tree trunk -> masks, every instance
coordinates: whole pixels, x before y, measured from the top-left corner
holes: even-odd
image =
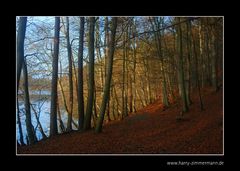
[[[133,97],[132,84],[132,76],[130,73],[129,78],[129,85],[130,83],[129,88],[129,112],[132,113],[133,111]]]
[[[67,124],[67,131],[71,131],[72,129],[72,118],[73,102],[73,89],[72,72],[72,51],[70,43],[69,32],[69,17],[66,17],[66,26],[67,30],[66,31],[67,47],[68,56],[69,70],[69,108],[68,108],[69,110]]]
[[[126,34],[125,36],[126,33],[123,33],[124,40],[123,43],[123,60],[122,64],[123,62],[122,69],[122,119],[126,116],[125,109],[125,102],[126,104],[125,98],[126,100],[125,95],[126,95],[125,90],[125,66],[126,54],[126,50],[125,45],[126,47],[125,43],[126,37],[125,39]]]
[[[55,17],[55,27],[54,44],[54,50],[52,66],[53,70],[52,71],[52,79],[51,96],[51,103],[50,120],[50,136],[54,136],[54,135],[58,134],[57,119],[57,89],[58,71],[58,63],[59,45],[59,37],[60,23],[60,19],[59,17]]]
[[[27,17],[20,17],[19,21],[19,25],[17,37],[17,90],[18,92],[20,78],[21,74],[22,65],[24,60],[24,42],[26,29]]]
[[[119,103],[117,94],[115,86],[114,80],[112,79],[113,88],[114,94],[115,99],[117,103],[117,110],[118,117],[119,119],[119,115],[122,113],[119,111],[120,106],[119,108],[120,103],[119,105]]]
[[[107,121],[110,122],[111,121],[110,114],[110,97],[109,95],[109,100],[108,100],[106,113],[107,115]]]
[[[78,120],[79,130],[81,130],[83,129],[84,117],[84,106],[83,89],[83,50],[84,32],[84,17],[80,17],[80,25],[79,38],[79,42],[78,59]]]
[[[107,68],[107,61],[109,50],[109,46],[108,48],[109,44],[109,32],[108,27],[109,23],[108,21],[108,17],[105,17],[105,23],[104,27],[105,33],[105,37],[104,41],[105,41],[104,43],[105,47],[104,52],[105,56],[104,61],[104,85],[106,80],[107,69],[106,66]]]
[[[28,74],[26,62],[24,59],[23,64],[23,69],[24,85],[24,103],[25,107],[26,121],[26,127],[29,140],[29,143],[32,144],[35,142],[34,128],[33,127],[31,119],[30,101],[29,98],[28,81]]]
[[[17,94],[18,92],[20,79],[22,67],[22,65],[24,61],[24,42],[26,29],[27,17],[20,17],[19,22],[19,24],[17,36]],[[21,145],[24,145],[23,135],[22,131],[22,127],[19,113],[18,98],[17,101],[17,122],[19,127],[20,141]]]
[[[60,103],[59,105],[59,98],[58,100],[57,109],[59,124],[60,128],[62,133],[65,132],[65,127],[63,122],[61,118],[60,105],[59,107]]]
[[[134,37],[133,44],[133,90],[134,88],[133,93],[133,103],[132,101],[133,105],[133,112],[136,112],[136,88],[137,90],[136,85],[136,44],[135,46],[136,42],[135,38]],[[136,31],[136,30],[135,28],[134,31],[134,35]]]
[[[194,38],[193,34],[191,30],[191,23],[190,25],[191,37],[193,41],[193,45],[194,57],[194,63],[195,61],[194,66],[196,69],[196,76],[197,84],[198,92],[199,96],[200,106],[201,111],[204,110],[202,99],[201,94],[200,86],[199,81],[198,66],[197,52],[196,47],[196,42]]]
[[[110,91],[111,97],[111,101],[112,107],[111,105],[113,119],[116,120],[115,111],[115,105],[114,92],[113,93],[114,89],[113,86],[114,88],[113,79],[111,82],[111,93]]]
[[[42,126],[39,120],[39,116],[37,116],[41,113],[38,114],[32,105],[31,106],[33,111],[35,115],[37,121],[37,125],[36,128],[38,126],[40,132],[44,140],[45,139],[47,138],[47,137],[43,130]]]
[[[181,25],[182,24],[178,24],[177,29],[177,41],[178,57],[179,55],[178,60],[178,77],[180,93],[182,100],[183,110],[182,108],[184,114],[186,112],[189,110],[188,107],[186,96],[184,77],[183,59],[183,55],[182,40],[182,32]],[[175,18],[177,19],[178,23],[182,22],[181,21],[180,17]]]
[[[90,17],[88,41],[89,65],[89,75],[88,92],[88,99],[87,104],[86,115],[84,123],[84,130],[87,130],[91,128],[91,120],[93,107],[94,93],[94,31],[95,21],[95,17]]]
[[[19,130],[20,141],[21,145],[25,145],[23,138],[22,126],[21,121],[19,107],[18,96],[17,99],[17,122]]]
[[[217,74],[216,69],[217,69],[216,65],[217,67],[216,62],[216,37],[214,31],[215,31],[215,27],[213,26],[211,30],[211,43],[212,47],[211,48],[212,52],[211,61],[211,65],[212,69],[211,67],[212,72],[211,74],[212,82],[212,86],[214,91],[217,91],[218,87],[217,86]],[[211,22],[214,22],[214,18],[213,21]]]
[[[154,34],[156,45],[157,50],[159,59],[160,59],[160,69],[162,77],[161,86],[162,84],[162,102],[164,106],[164,107],[168,107],[169,105],[168,99],[166,79],[164,70],[163,55],[162,45],[161,40],[163,34],[164,36],[164,30],[161,31],[163,32],[158,31],[159,32],[154,32]],[[151,18],[150,21],[152,25],[153,30],[155,31],[155,26],[157,31],[158,29],[159,31],[160,27],[160,23],[161,24],[163,25],[163,21],[160,17],[160,21],[157,20],[157,18],[154,18],[154,23],[153,23]]]
[[[191,61],[192,51],[191,44],[192,46],[191,38],[190,21],[188,20],[186,24],[187,28],[187,61],[186,59],[187,63],[187,71],[186,78],[187,82],[186,87],[186,97],[188,106],[190,106],[192,103],[190,96],[191,81],[190,80],[191,76],[190,72],[191,74]]]
[[[110,90],[111,80],[112,76],[113,60],[115,45],[115,37],[117,25],[117,17],[113,17],[115,18],[112,18],[111,38],[109,46],[110,49],[109,50],[107,73],[106,81],[105,84],[103,97],[102,104],[100,109],[100,113],[96,129],[95,131],[98,133],[101,132],[102,128],[102,123],[103,125],[105,111],[107,102],[109,98]]]

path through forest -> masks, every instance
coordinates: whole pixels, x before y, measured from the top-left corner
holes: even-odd
[[[99,134],[94,133],[94,130],[82,133],[74,132],[62,135],[57,135],[56,137],[41,141],[34,145],[21,147],[17,147],[17,154],[23,154],[27,153],[36,154],[101,154],[131,154],[135,153],[142,154],[196,154],[219,154],[223,153],[223,92],[221,88],[216,94],[212,92],[208,89],[204,89],[203,98],[205,111],[200,112],[199,102],[197,93],[192,96],[193,103],[190,107],[190,112],[186,113],[183,120],[176,121],[176,117],[180,114],[180,108],[177,103],[173,104],[167,109],[163,111],[160,100],[140,110],[135,114],[130,114],[130,116],[121,121],[113,121],[103,127],[103,132]]]

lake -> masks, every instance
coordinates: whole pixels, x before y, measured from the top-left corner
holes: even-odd
[[[49,136],[50,126],[50,101],[49,99],[47,100],[35,100],[31,101],[36,111],[40,113],[39,119],[43,129],[44,133],[48,136]],[[26,143],[26,135],[27,135],[25,119],[26,119],[25,114],[24,106],[24,102],[20,100],[19,99],[20,118],[21,121],[23,134],[24,138],[24,142]],[[35,127],[37,126],[37,121],[34,112],[31,107],[31,118],[33,127],[36,128],[36,134],[38,140],[40,140],[43,138],[39,130],[40,129]],[[66,128],[67,122],[67,114],[65,110],[61,110],[61,116],[65,126]],[[16,112],[16,137],[18,141],[20,138],[19,132],[19,128],[17,122],[17,109]],[[73,124],[73,129],[77,129]],[[73,118],[76,123],[77,121]],[[58,123],[58,128],[59,126],[59,121]],[[57,130],[60,132],[60,129]]]

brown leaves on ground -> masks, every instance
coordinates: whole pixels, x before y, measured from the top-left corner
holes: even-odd
[[[200,108],[197,93],[192,96],[193,103],[190,107],[190,111],[184,114],[184,118],[178,122],[176,119],[181,110],[178,104],[173,104],[167,109],[163,111],[159,100],[143,109],[139,110],[136,114],[130,114],[130,116],[121,121],[113,121],[103,127],[103,132],[99,134],[95,134],[93,130],[82,133],[74,132],[57,136],[37,143],[37,144],[31,146],[17,147],[17,154],[90,154],[135,154],[133,153],[142,154],[223,154],[223,94],[222,89],[216,93],[212,93],[209,89],[205,89],[203,95],[204,111],[200,111]]]

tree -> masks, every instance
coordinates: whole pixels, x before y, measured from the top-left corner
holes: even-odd
[[[52,65],[52,75],[51,92],[51,101],[50,118],[50,136],[54,136],[54,135],[58,134],[57,119],[57,90],[58,72],[58,64],[59,46],[59,37],[60,23],[60,19],[59,17],[55,17],[55,26],[54,43],[54,51]]]
[[[19,25],[17,37],[17,91],[18,93],[20,78],[21,74],[22,64],[24,60],[24,42],[26,29],[27,17],[20,17],[19,21]],[[18,104],[18,98],[17,100],[17,122],[19,127],[20,141],[21,144],[24,145],[23,137],[22,128],[20,117],[19,105]]]
[[[133,91],[133,103],[132,101],[133,107],[133,112],[136,112],[136,88],[137,90],[136,85],[136,46],[137,42],[135,37],[132,42],[133,50],[133,80],[132,85],[134,90]],[[133,36],[135,35],[137,31],[136,30],[136,24],[134,19],[133,18],[134,22],[134,26],[132,28],[132,32]]]
[[[37,122],[37,124],[35,128],[34,132],[34,134],[36,134],[36,130],[38,130],[36,128],[40,128],[39,129],[39,130],[43,138],[44,139],[48,138],[47,137],[43,130],[41,123],[39,119],[41,111],[41,108],[40,106],[38,111],[40,112],[37,112],[35,108],[34,108],[32,104],[30,105],[35,115]],[[42,105],[43,105],[42,103],[41,107]]]
[[[127,42],[128,32],[128,25],[125,32],[124,29],[123,32],[123,55],[122,72],[122,119],[128,115],[127,104],[128,104],[127,99],[128,98],[127,93],[128,93],[126,89],[127,89],[127,79],[125,78],[127,74],[127,47],[128,49],[127,45],[126,40]],[[121,28],[123,29],[125,28]]]
[[[26,62],[24,59],[22,66],[23,64],[23,69],[24,85],[24,102],[25,108],[26,122],[26,126],[29,142],[29,144],[34,144],[34,143],[36,140],[34,132],[34,130],[31,119],[31,115],[30,102],[29,98],[28,81],[28,74]]]
[[[18,91],[19,84],[21,73],[22,66],[24,59],[24,42],[26,30],[27,21],[27,17],[20,17],[19,22],[18,32],[17,39],[17,89]]]
[[[68,112],[69,110],[68,116],[67,127],[67,131],[71,131],[72,129],[72,118],[73,102],[73,88],[72,71],[72,51],[70,43],[69,30],[69,17],[66,17],[66,31],[67,47],[68,55],[69,71],[69,107]]]
[[[112,19],[111,36],[109,48],[108,64],[107,71],[107,75],[105,84],[103,97],[102,100],[102,104],[100,109],[100,113],[96,129],[95,131],[98,133],[101,132],[102,128],[106,106],[108,102],[110,92],[110,88],[112,76],[113,58],[114,54],[115,42],[115,37],[117,25],[117,17],[113,17]]]
[[[191,36],[193,44],[193,49],[194,53],[193,57],[194,55],[194,66],[196,70],[196,77],[198,92],[199,96],[200,106],[201,111],[205,110],[204,109],[202,99],[201,93],[199,80],[198,65],[197,52],[195,42],[196,42],[194,37],[191,31]],[[191,29],[191,23],[189,23],[190,31]]]
[[[217,57],[216,53],[217,55],[216,46],[217,42],[216,41],[216,34],[215,36],[216,22],[217,18],[210,18],[210,23],[212,27],[211,28],[211,40],[210,38],[212,47],[211,62],[211,67],[212,65],[211,70],[212,86],[215,92],[216,91],[218,90],[217,81],[217,63],[216,61]]]
[[[19,132],[20,137],[20,141],[21,145],[24,145],[25,144],[23,138],[22,123],[21,125],[20,112],[19,107],[18,96],[17,98],[17,121]]]
[[[83,50],[84,32],[84,17],[80,17],[80,22],[79,39],[79,43],[78,60],[78,125],[79,125],[78,129],[81,130],[83,129],[84,117],[84,106],[83,89]]]
[[[163,20],[160,16],[160,20],[159,20],[155,17],[154,16],[153,21],[150,19],[153,29],[154,33],[155,40],[156,44],[156,48],[158,53],[158,55],[160,59],[160,69],[162,77],[162,101],[164,106],[166,107],[170,106],[169,105],[167,93],[166,80],[164,68],[163,57],[163,51],[162,46],[161,39],[164,34],[164,29],[161,30],[163,31],[159,31],[155,32],[155,28],[156,26],[156,30],[160,30],[160,26],[161,24],[163,28]]]
[[[190,80],[191,76],[190,78],[191,72],[191,63],[192,49],[191,32],[191,22],[189,18],[188,21],[186,23],[187,31],[186,35],[187,47],[187,67],[188,65],[187,70],[186,77],[187,81],[186,88],[186,97],[188,105],[191,105],[192,103],[190,96],[191,79]]]
[[[19,25],[17,37],[17,91],[19,87],[19,83],[21,74],[22,65],[24,60],[24,42],[26,29],[27,17],[20,17],[19,21]]]
[[[183,112],[187,112],[189,110],[188,107],[186,96],[186,92],[184,78],[183,60],[183,53],[182,40],[182,36],[181,21],[180,17],[176,17],[177,23],[178,21],[177,30],[177,49],[178,55],[177,53],[178,59],[178,75],[179,89],[182,100],[183,109]]]
[[[86,115],[84,123],[84,130],[90,129],[91,127],[91,121],[93,105],[94,95],[94,31],[95,21],[95,17],[89,17],[89,27],[88,44],[89,62],[89,75],[88,92],[88,97],[87,104]]]

